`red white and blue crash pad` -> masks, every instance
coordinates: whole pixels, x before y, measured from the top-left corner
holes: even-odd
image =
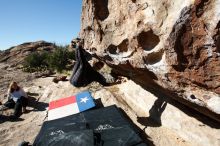
[[[77,95],[64,98],[63,98],[50,102],[49,105],[48,120],[52,120],[61,118],[75,114],[76,114],[94,107],[95,105],[93,98],[90,93],[91,92],[85,91],[83,92],[77,94]]]

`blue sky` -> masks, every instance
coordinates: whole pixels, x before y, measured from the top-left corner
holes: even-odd
[[[53,42],[60,44],[69,44],[72,38],[77,37],[80,30],[80,20],[82,0],[0,0],[0,49],[2,50],[7,49],[13,46],[26,42],[42,40]]]

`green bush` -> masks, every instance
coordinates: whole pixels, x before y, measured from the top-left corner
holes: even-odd
[[[40,52],[35,52],[30,55],[24,59],[24,71],[31,72],[44,70],[48,69],[53,70],[57,70],[55,71],[61,72],[64,70],[68,69],[67,66],[70,62],[70,60],[74,60],[75,59],[75,55],[74,51],[69,51],[67,46],[57,46],[57,48],[52,52],[44,52],[38,53]]]
[[[38,53],[40,52],[35,52],[31,54],[24,59],[24,63],[23,65],[26,70],[26,71],[31,72],[37,71],[47,68],[48,65],[46,59],[47,61],[48,55],[50,53],[46,52]]]
[[[66,65],[68,64],[68,50],[62,47],[58,47],[50,56],[48,60],[49,67],[54,70],[57,70],[58,72],[62,72],[62,70],[66,69]]]

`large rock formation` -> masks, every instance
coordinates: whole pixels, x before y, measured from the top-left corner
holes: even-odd
[[[181,102],[219,121],[220,121],[220,28],[220,0],[162,0],[162,1],[148,0],[83,0],[82,17],[82,22],[80,35],[85,41],[85,48],[91,53],[95,54],[118,72],[122,74],[130,77],[136,82],[156,94],[168,95]]]

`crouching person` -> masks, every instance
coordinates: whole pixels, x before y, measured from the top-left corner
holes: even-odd
[[[8,101],[3,105],[9,108],[14,108],[14,115],[15,117],[19,117],[22,113],[22,109],[24,113],[25,111],[26,113],[26,107],[28,103],[28,97],[24,90],[20,87],[18,85],[16,82],[12,82],[9,87],[8,92]]]

